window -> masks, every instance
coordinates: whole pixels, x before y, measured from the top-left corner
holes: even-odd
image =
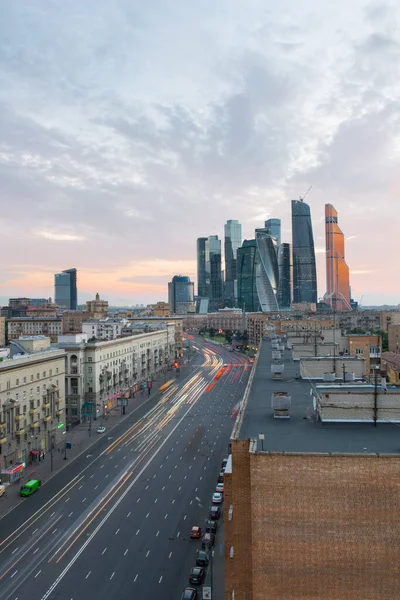
[[[40,386],[37,386],[37,394],[40,394]]]
[[[356,348],[356,354],[358,355],[362,355],[364,354],[364,350],[361,348]]]
[[[52,369],[50,369],[49,371],[49,375],[51,378],[52,374]]]
[[[33,398],[33,388],[30,388],[30,398]]]
[[[16,379],[16,384],[14,385],[18,386],[19,384],[19,379]]]
[[[88,388],[89,393],[92,393],[93,392],[93,388],[91,387]]]
[[[40,373],[39,374],[38,372],[36,377],[38,381],[40,378]]]
[[[26,400],[26,390],[24,390],[23,393],[23,400]]]
[[[34,378],[33,374],[31,374],[30,379],[31,382],[33,382]]]
[[[44,392],[45,390],[46,392],[46,384],[44,383],[42,387]]]
[[[92,367],[90,367],[92,366],[88,367],[88,372],[91,373],[92,373]]]
[[[19,399],[19,393],[16,393],[15,396],[16,401],[20,400]]]
[[[46,378],[46,371],[44,371],[43,374],[43,378]]]
[[[25,383],[27,382],[27,378],[25,376],[23,379],[24,384]]]
[[[88,357],[88,362],[92,362],[92,357]]]
[[[56,368],[56,374],[60,373],[59,372],[59,368]]]

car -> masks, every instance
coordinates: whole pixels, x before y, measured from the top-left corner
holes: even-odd
[[[106,430],[107,429],[103,426],[99,426],[97,429],[97,433],[100,434],[104,433]]]
[[[225,469],[228,461],[228,458],[225,457],[222,462],[222,465],[221,465],[223,469]]]
[[[198,550],[196,554],[196,566],[200,566],[203,567],[207,566],[209,562],[209,558],[207,552],[203,550]]]
[[[20,491],[20,496],[22,497],[26,497],[31,495],[40,488],[41,484],[41,480],[34,480],[32,479],[27,482],[23,485],[21,486]]]
[[[193,567],[190,572],[189,579],[189,583],[194,584],[199,584],[199,585],[203,583],[205,575],[205,570],[201,567]]]
[[[215,504],[221,504],[223,500],[223,497],[221,493],[219,492],[215,492],[212,497],[212,502]]]
[[[207,549],[211,548],[214,544],[214,541],[215,537],[213,533],[208,532],[203,535],[202,542],[202,547],[203,549]]]
[[[218,520],[220,517],[221,512],[220,511],[220,507],[218,506],[211,506],[209,512],[209,516],[210,520]]]
[[[196,588],[188,587],[184,589],[181,596],[181,600],[195,600],[197,597],[197,592]]]
[[[216,490],[215,491],[219,493],[223,493],[224,491],[224,483],[222,482],[218,482],[216,486]]]
[[[224,472],[220,472],[218,478],[218,483],[223,483],[224,481]]]
[[[218,524],[217,521],[209,520],[207,520],[206,523],[206,530],[205,528],[206,533],[212,532],[215,536],[218,528]]]
[[[201,528],[197,526],[193,526],[190,532],[190,538],[194,539],[198,539],[201,537],[202,533],[202,532]]]

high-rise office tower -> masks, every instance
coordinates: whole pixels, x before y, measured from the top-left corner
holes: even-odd
[[[325,300],[334,310],[341,311],[346,311],[351,310],[350,297],[349,268],[345,260],[344,237],[343,233],[338,225],[338,214],[334,207],[330,204],[325,204],[325,211],[326,256],[327,291],[325,296]]]
[[[206,283],[208,295],[210,301],[209,306],[209,310],[212,311],[222,307],[222,282],[221,259],[221,242],[216,234],[208,237],[205,245],[206,253]]]
[[[72,310],[77,310],[77,270],[75,268],[71,269],[65,270],[55,275],[55,303],[60,307]]]
[[[194,300],[194,284],[188,276],[177,275],[172,278],[172,281],[168,283],[168,296],[171,313],[176,314],[186,314],[195,312],[196,306]]]
[[[261,309],[258,297],[256,282],[256,262],[257,248],[256,239],[245,240],[237,252],[237,303],[239,308],[243,309],[247,312],[259,312]]]
[[[272,218],[265,221],[265,228],[269,234],[277,240],[277,247],[279,247],[281,243],[281,220],[277,218]]]
[[[292,200],[292,237],[293,275],[293,303],[317,303],[317,285],[315,253],[310,209],[308,204],[301,200]]]
[[[288,243],[283,243],[279,245],[278,256],[279,281],[278,290],[278,304],[280,310],[290,309],[291,301],[291,272],[292,268],[291,249],[291,245]]]
[[[197,239],[197,275],[198,291],[198,295],[200,298],[208,296],[206,280],[206,246],[207,238],[203,237]]]
[[[224,227],[225,238],[224,242],[225,260],[225,298],[229,306],[235,306],[237,299],[235,296],[235,282],[237,279],[237,251],[240,247],[242,243],[242,230],[241,225],[238,220],[228,220]]]
[[[263,312],[274,312],[279,310],[277,296],[278,292],[279,278],[277,247],[277,242],[276,238],[271,236],[266,229],[256,229],[256,243],[257,247],[256,262],[256,284],[259,301]]]

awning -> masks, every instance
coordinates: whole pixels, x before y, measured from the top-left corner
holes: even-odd
[[[40,450],[31,450],[30,453],[31,455],[38,456],[42,453],[41,452]]]

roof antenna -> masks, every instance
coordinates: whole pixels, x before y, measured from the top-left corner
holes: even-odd
[[[305,198],[311,190],[312,188],[312,186],[310,186],[307,191],[302,198],[302,196],[299,197],[299,199],[301,202],[304,201]]]

